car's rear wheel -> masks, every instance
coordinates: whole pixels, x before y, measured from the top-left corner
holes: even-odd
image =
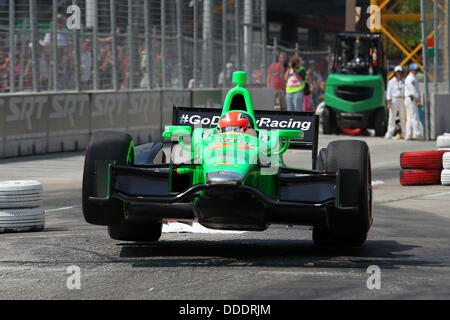
[[[86,152],[83,176],[82,193],[82,206],[84,217],[87,222],[92,224],[105,226],[120,223],[124,217],[124,207],[123,202],[117,199],[111,199],[101,204],[91,202],[88,198],[96,195],[96,162],[100,160],[114,161],[118,164],[124,164],[134,162],[134,144],[131,136],[125,133],[109,131],[98,131],[93,134],[90,141]]]
[[[350,212],[332,208],[327,209],[327,225],[316,226],[313,230],[313,241],[317,245],[361,246],[367,238],[367,233],[372,223],[372,194],[370,153],[367,145],[364,141],[348,140],[346,141],[334,141],[329,144],[327,150],[327,154],[326,171],[332,173],[337,172],[338,169],[352,169],[358,171],[358,181],[350,181],[353,184],[357,183],[359,192],[353,196],[356,196],[357,209]],[[345,189],[348,186],[340,186]]]
[[[373,118],[373,127],[375,130],[375,134],[377,137],[381,137],[385,135],[387,129],[387,125],[386,120],[385,111],[384,107],[380,107],[375,110],[375,114]]]
[[[323,134],[333,134],[337,133],[337,126],[334,112],[332,110],[329,106],[325,106],[325,107],[322,114],[322,118]]]

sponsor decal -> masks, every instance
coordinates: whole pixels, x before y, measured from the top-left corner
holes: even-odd
[[[11,97],[9,101],[9,113],[6,117],[6,122],[11,122],[20,121],[25,123],[28,131],[33,131],[33,120],[39,120],[43,117],[43,113],[44,105],[48,102],[48,98],[45,96],[31,96],[29,97]]]
[[[309,113],[280,112],[268,111],[261,111],[255,110],[255,118],[257,127],[261,130],[275,130],[279,129],[294,130],[302,130],[304,133],[304,142],[310,142],[314,140],[314,116]],[[220,119],[221,110],[217,109],[213,110],[212,109],[188,108],[175,108],[173,122],[174,125],[187,125],[193,127],[216,128]]]
[[[293,118],[289,118],[285,120],[278,120],[271,117],[263,117],[256,120],[257,125],[259,129],[287,129],[308,131],[311,127],[312,123],[311,121],[298,121]],[[187,114],[182,114],[179,118],[179,125],[188,125],[217,126],[220,118],[219,116],[207,117],[203,117],[198,114],[191,115]]]

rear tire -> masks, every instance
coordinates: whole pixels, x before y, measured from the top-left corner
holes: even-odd
[[[82,206],[84,218],[88,223],[105,226],[120,223],[124,217],[124,209],[123,202],[117,199],[110,199],[107,203],[97,204],[89,201],[89,197],[95,196],[96,184],[96,171],[95,162],[98,160],[109,160],[114,161],[118,164],[134,163],[134,144],[131,136],[125,133],[109,131],[99,131],[94,133],[91,139],[86,152],[83,176],[82,193]]]
[[[337,132],[337,128],[336,123],[334,112],[332,110],[329,106],[325,106],[325,107],[322,114],[323,120],[322,119],[323,130],[323,134],[334,134]]]
[[[125,241],[146,242],[153,242],[158,241],[161,236],[162,230],[162,223],[158,222],[153,222],[149,223],[126,223],[118,225],[114,225],[108,226],[108,233],[111,238],[115,240]]]
[[[362,141],[352,140],[334,141],[329,144],[327,150],[326,172],[335,173],[339,169],[353,169],[359,171],[359,179],[354,183],[358,183],[360,192],[356,195],[358,202],[358,210],[353,212],[344,212],[334,207],[327,209],[327,225],[317,226],[313,229],[313,240],[316,245],[361,246],[367,238],[367,233],[372,223],[372,197],[371,174],[370,152],[366,143]]]
[[[375,130],[375,135],[378,137],[383,137],[385,134],[387,129],[387,125],[385,117],[385,111],[384,106],[380,108],[376,109],[373,122],[373,127]]]

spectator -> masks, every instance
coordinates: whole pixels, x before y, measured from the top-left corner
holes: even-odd
[[[278,62],[274,64],[271,64],[267,72],[268,73],[267,80],[267,88],[272,88],[274,91],[275,101],[275,105],[279,106],[280,110],[285,111],[286,109],[285,86],[284,74],[288,66],[287,61],[287,55],[285,52],[281,52],[278,57]]]
[[[233,64],[230,62],[226,64],[226,69],[219,74],[218,83],[218,87],[221,88],[230,88],[232,85],[232,78],[233,72],[236,70],[233,68]]]
[[[98,57],[99,72],[100,86],[101,89],[111,89],[112,87],[111,76],[112,78],[112,49],[110,43],[106,43],[104,47],[100,49]]]
[[[49,83],[50,71],[50,67],[49,54],[46,49],[42,50],[41,55],[39,61],[39,77],[40,88],[43,90],[49,90],[49,86],[50,82]]]
[[[306,74],[305,68],[301,64],[299,59],[297,55],[293,55],[290,60],[289,67],[285,72],[286,89],[286,93],[287,111],[302,111],[303,106],[305,82]]]
[[[310,94],[306,95],[305,96],[303,100],[303,104],[302,106],[303,112],[313,112],[315,109],[315,104],[314,106],[312,95],[313,97],[313,91],[315,86],[314,81],[315,81],[311,72],[312,71],[307,71],[306,74],[306,82],[309,84],[310,88]]]
[[[317,105],[324,101],[325,95],[326,83],[325,81],[321,81],[319,84],[319,88],[317,96],[317,101],[316,105]]]
[[[71,39],[71,37],[69,32],[65,27],[66,23],[66,19],[63,14],[59,14],[58,13],[56,22],[57,24],[57,46],[61,48],[62,47],[66,47]],[[40,41],[41,46],[50,46],[52,42],[52,32],[47,32],[44,37],[44,40]]]
[[[413,138],[418,140],[422,140],[423,138],[422,126],[419,118],[418,105],[421,101],[421,97],[420,92],[418,86],[416,75],[419,68],[417,64],[414,63],[410,65],[410,72],[405,80],[405,105],[407,114],[406,127],[406,133],[405,140],[410,140]]]
[[[9,71],[9,64],[10,60],[9,55],[5,54],[7,53],[0,52],[0,92],[6,92],[8,87]]]
[[[81,61],[81,76],[80,74],[81,80],[81,86],[83,90],[87,90],[90,88],[90,84],[91,76],[92,72],[93,60],[91,52],[91,48],[89,39],[86,39],[84,43],[82,44]]]
[[[141,48],[140,53],[140,63],[142,74],[142,78],[140,84],[140,88],[146,89],[144,88],[149,88],[149,82],[148,75],[149,71],[148,64],[148,60],[147,51],[143,48]]]

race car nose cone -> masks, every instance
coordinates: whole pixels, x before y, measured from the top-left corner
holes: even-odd
[[[214,185],[225,185],[223,184],[230,185],[240,185],[242,181],[244,176],[241,174],[234,172],[211,172],[207,174],[207,184]]]

